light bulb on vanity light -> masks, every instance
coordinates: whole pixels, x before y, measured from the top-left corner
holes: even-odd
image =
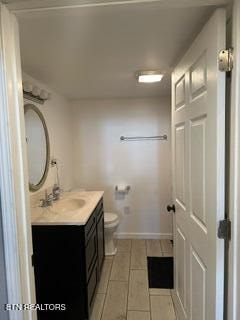
[[[25,81],[24,83],[23,81],[23,88],[24,92],[31,93],[33,89],[33,85],[29,82]]]
[[[40,89],[36,86],[34,86],[32,92],[33,95],[37,97],[38,96],[40,95]]]
[[[47,100],[48,99],[48,95],[49,95],[47,91],[43,90],[41,90],[40,94],[40,98],[44,100]]]

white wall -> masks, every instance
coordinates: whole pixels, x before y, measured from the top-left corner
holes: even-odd
[[[72,132],[72,117],[71,108],[68,101],[63,97],[55,92],[44,84],[26,74],[23,74],[23,81],[28,81],[42,89],[44,89],[51,93],[51,99],[45,102],[44,105],[38,104],[25,99],[25,103],[33,103],[38,107],[43,114],[48,128],[50,143],[50,159],[54,158],[58,159],[59,172],[61,188],[68,190],[72,187],[73,181],[73,147],[72,143],[73,139]],[[41,189],[42,190],[52,187],[56,180],[56,168],[50,166],[48,176],[45,183]]]
[[[126,99],[104,100],[89,100],[70,103],[61,96],[42,83],[25,74],[22,78],[52,93],[52,98],[43,105],[38,105],[45,118],[49,132],[50,142],[51,158],[58,158],[61,186],[64,190],[68,190],[74,186],[90,190],[104,190],[105,211],[118,212],[121,222],[118,231],[119,236],[128,237],[169,237],[172,233],[172,216],[166,213],[166,205],[171,203],[171,177],[170,132],[170,100],[167,96],[160,99]],[[158,135],[166,133],[169,137],[168,141],[152,141],[120,142],[120,135],[130,136],[139,135]],[[125,183],[131,185],[131,191],[126,197],[120,197],[114,192],[115,185]],[[52,186],[56,180],[56,169],[50,167],[48,177],[41,191]]]
[[[172,232],[172,216],[166,213],[166,205],[171,203],[171,182],[170,117],[171,108],[170,98],[165,97],[160,99],[128,99],[81,101],[73,102],[74,136],[74,171],[75,187],[81,187],[91,190],[104,190],[105,211],[118,212],[121,218],[121,222],[118,232],[120,236],[147,237],[169,236]],[[167,134],[169,141],[153,141],[121,142],[119,136],[158,135]],[[131,191],[125,198],[117,197],[114,190],[115,184],[125,183],[131,185]]]

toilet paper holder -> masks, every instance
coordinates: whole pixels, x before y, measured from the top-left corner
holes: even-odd
[[[119,193],[128,193],[129,192],[131,188],[130,185],[127,185],[123,187],[125,188],[121,187],[119,189],[119,187],[117,184],[115,187],[115,191]]]

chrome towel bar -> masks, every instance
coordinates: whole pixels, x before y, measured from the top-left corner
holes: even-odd
[[[149,140],[166,140],[168,139],[167,135],[161,135],[159,136],[139,136],[129,137],[121,136],[120,139],[122,141],[132,141]]]

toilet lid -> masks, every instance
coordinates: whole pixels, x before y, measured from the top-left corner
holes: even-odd
[[[119,219],[118,218],[117,214],[113,213],[104,213],[104,223],[106,224],[110,224],[115,222]]]

